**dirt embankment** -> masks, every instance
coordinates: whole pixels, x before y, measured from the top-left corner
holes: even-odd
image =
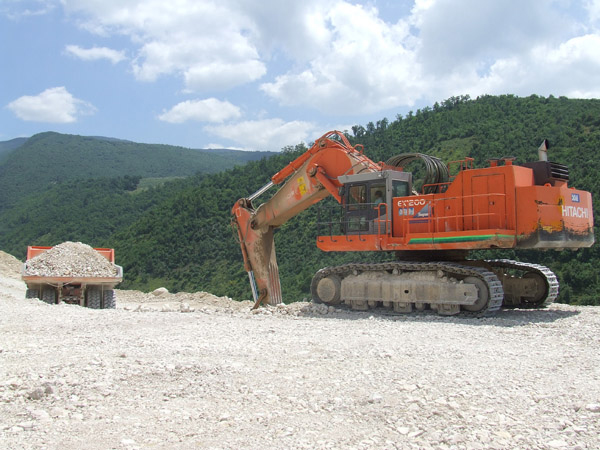
[[[35,299],[24,299],[25,287],[19,279],[20,262],[0,251],[0,441],[5,448],[56,449],[318,448],[567,449],[596,449],[600,447],[600,308],[556,305],[541,311],[510,310],[486,319],[443,318],[429,313],[413,317],[350,312],[302,303],[250,312],[251,302],[240,303],[206,293],[153,295],[132,291],[117,291],[117,310],[95,310],[69,305],[48,305]]]

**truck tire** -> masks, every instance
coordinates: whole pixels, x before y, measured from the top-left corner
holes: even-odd
[[[86,290],[86,307],[93,309],[101,309],[102,295],[101,289],[97,286],[89,286]]]
[[[39,298],[39,289],[32,289],[28,288],[26,291],[26,298],[30,299]]]
[[[50,286],[44,286],[42,289],[42,298],[41,298],[45,303],[52,304],[56,304],[57,296],[57,292],[55,288]]]
[[[103,308],[106,309],[115,309],[116,307],[116,300],[115,293],[113,289],[108,289],[103,292]]]

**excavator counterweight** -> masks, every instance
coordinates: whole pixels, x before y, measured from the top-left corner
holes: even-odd
[[[273,237],[274,229],[329,195],[341,205],[330,218],[320,223],[329,233],[317,237],[317,247],[324,251],[383,251],[397,254],[397,260],[387,263],[347,265],[321,269],[313,278],[311,292],[314,301],[334,305],[345,303],[358,311],[376,307],[386,307],[398,312],[431,309],[445,315],[460,313],[479,316],[495,312],[502,306],[540,307],[554,300],[558,293],[558,280],[548,268],[533,264],[504,260],[483,261],[467,259],[470,250],[504,248],[573,249],[591,246],[594,242],[591,193],[568,187],[568,167],[547,160],[547,140],[539,161],[517,165],[512,158],[491,161],[489,167],[475,169],[471,158],[460,161],[457,174],[451,177],[449,169],[437,158],[421,154],[400,155],[376,164],[365,156],[359,146],[353,147],[341,132],[332,131],[319,138],[311,148],[272,177],[270,182],[250,197],[238,200],[232,210],[232,223],[239,237],[246,270],[249,274],[256,305],[282,303],[282,296]],[[412,174],[401,167],[419,157],[425,162],[428,174],[420,193],[414,192]],[[255,208],[252,203],[269,188],[282,184],[278,191],[267,201]]]

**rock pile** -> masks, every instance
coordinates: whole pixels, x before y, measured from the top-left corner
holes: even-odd
[[[22,264],[18,259],[11,255],[4,252],[0,251],[0,273],[9,278],[20,279],[20,275]]]
[[[117,276],[118,271],[117,267],[96,251],[90,245],[68,241],[53,247],[26,262],[25,275],[35,276],[56,277],[113,277]]]

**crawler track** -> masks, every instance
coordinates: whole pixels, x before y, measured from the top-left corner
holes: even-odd
[[[487,260],[486,263],[494,269],[511,270],[516,270],[526,273],[534,273],[540,276],[544,279],[546,286],[546,291],[539,300],[533,301],[529,301],[525,300],[520,303],[509,305],[512,307],[535,308],[541,308],[550,304],[555,300],[559,292],[559,283],[555,274],[548,268],[541,265],[521,262],[505,259],[500,259],[496,260]]]
[[[421,272],[442,271],[445,276],[459,280],[474,276],[484,282],[488,292],[488,301],[477,311],[468,311],[464,309],[460,310],[461,315],[480,317],[493,314],[501,308],[504,295],[501,282],[495,274],[483,267],[469,266],[451,262],[424,262],[397,261],[384,263],[354,263],[333,267],[324,268],[318,271],[313,278],[311,285],[311,291],[314,301],[324,303],[317,294],[317,285],[321,279],[335,274],[342,279],[352,273],[377,272],[412,272],[417,273]]]

